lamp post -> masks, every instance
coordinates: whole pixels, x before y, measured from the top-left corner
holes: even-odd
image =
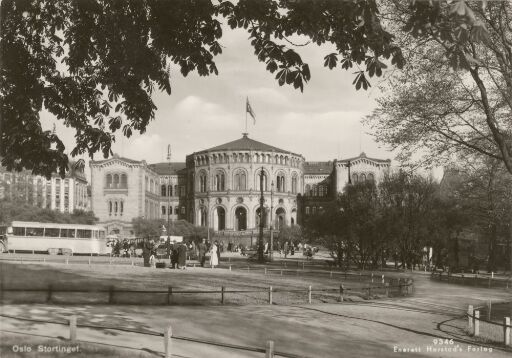
[[[272,179],[271,186],[271,193],[270,212],[270,261],[273,261],[273,215],[273,194],[274,186],[274,182]]]
[[[168,200],[167,201],[167,252],[169,260],[170,258],[170,210],[171,212],[170,203],[170,197],[171,179],[171,147],[169,143],[168,148],[167,159],[169,163],[169,174],[168,179],[167,188],[166,192]]]
[[[261,263],[265,262],[264,261],[264,254],[263,241],[264,219],[264,195],[263,191],[264,169],[262,166],[261,170],[260,179],[260,209],[259,214],[260,212],[259,228],[258,251],[258,261]]]

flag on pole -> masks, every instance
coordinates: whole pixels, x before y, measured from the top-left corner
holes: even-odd
[[[250,114],[253,119],[253,124],[255,124],[255,115],[249,102],[248,97],[246,99],[246,112]]]

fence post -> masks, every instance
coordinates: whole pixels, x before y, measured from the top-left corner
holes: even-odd
[[[114,286],[110,286],[109,289],[109,299],[108,303],[111,304],[113,303],[114,290]]]
[[[69,320],[69,324],[70,332],[69,338],[72,342],[76,341],[77,331],[76,333],[77,327],[77,317],[76,315],[72,315]]]
[[[503,323],[504,327],[503,326],[504,332],[504,345],[506,346],[510,346],[512,345],[511,342],[511,318],[509,317],[504,317]]]
[[[173,326],[169,325],[164,333],[164,340],[165,354],[165,358],[171,358],[172,356],[172,327]]]
[[[312,288],[313,287],[309,286],[308,291],[308,303],[311,304],[312,296]]]
[[[385,283],[384,286],[385,284],[385,293],[386,297],[389,297],[389,283]]]
[[[224,304],[224,300],[225,288],[224,286],[221,286],[221,304]]]
[[[474,332],[473,332],[475,337],[479,336],[479,325],[480,319],[479,321],[480,316],[480,312],[479,310],[475,310],[473,314],[473,322]]]
[[[367,292],[368,295],[367,298],[370,299],[371,297],[371,285],[369,282]]]
[[[48,286],[48,291],[47,300],[46,300],[48,303],[51,302],[52,296],[52,286],[50,283]]]
[[[273,296],[272,298],[273,293],[273,289],[271,285],[269,288],[269,304],[272,305],[273,301]]]
[[[489,320],[490,322],[491,318],[492,303],[491,299],[489,299],[487,305],[487,320]]]
[[[172,293],[172,286],[168,286],[167,302],[167,305],[169,305],[171,301]]]
[[[268,340],[266,343],[265,358],[273,358],[274,356],[274,341]]]
[[[470,305],[469,304],[467,313],[468,317],[468,331],[471,332],[473,328],[473,305]]]
[[[344,290],[344,286],[341,284],[339,288],[339,301],[342,302],[343,302],[343,296]]]

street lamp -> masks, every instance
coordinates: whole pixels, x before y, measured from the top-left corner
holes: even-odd
[[[170,260],[170,210],[171,212],[170,205],[170,199],[171,177],[171,147],[169,143],[168,148],[167,158],[169,165],[169,173],[167,187],[166,193],[168,198],[167,203],[167,251],[168,257]]]
[[[270,212],[270,261],[273,261],[273,217],[272,219],[273,211],[273,194],[274,186],[274,182],[272,179],[271,186],[271,193]]]

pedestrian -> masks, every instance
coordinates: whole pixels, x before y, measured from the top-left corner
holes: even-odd
[[[179,257],[178,249],[178,245],[176,241],[177,240],[173,240],[173,244],[171,250],[171,268],[177,268],[178,262],[178,255]]]
[[[217,242],[214,242],[212,246],[211,245],[210,256],[210,264],[212,269],[216,267],[214,266],[217,266],[219,262],[219,256],[220,254],[218,249]]]
[[[285,259],[287,258],[288,252],[288,241],[285,241],[283,250],[284,252]]]
[[[215,241],[215,246],[217,246],[217,253],[218,263],[220,263],[220,255],[222,246],[221,244],[220,246],[218,241]]]
[[[205,257],[207,250],[206,240],[204,237],[201,242],[197,245],[198,251],[198,259],[200,263],[201,267],[204,267],[206,256]]]
[[[187,247],[185,243],[183,242],[181,242],[178,246],[178,269],[186,269],[186,261]]]

